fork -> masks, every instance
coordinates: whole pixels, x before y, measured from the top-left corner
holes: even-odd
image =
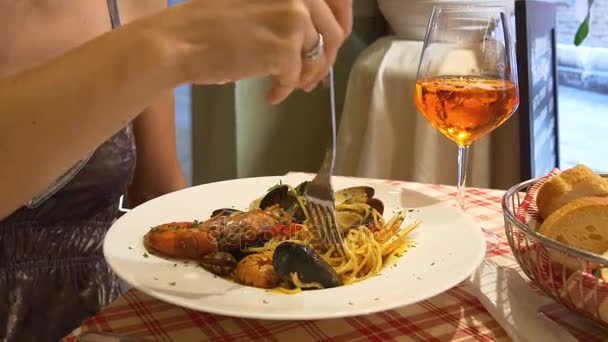
[[[336,148],[336,128],[335,107],[334,76],[333,67],[331,67],[329,73],[329,82],[331,113],[331,131],[330,142],[327,148],[323,162],[317,174],[313,179],[306,187],[303,195],[306,200],[306,207],[314,228],[320,236],[324,243],[328,247],[335,246],[337,251],[343,255],[345,255],[342,236],[339,228],[336,222],[335,197],[331,182],[335,162]]]

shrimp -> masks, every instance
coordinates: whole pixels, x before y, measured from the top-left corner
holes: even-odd
[[[219,214],[206,221],[201,224],[200,229],[206,229],[215,237],[221,251],[232,252],[242,250],[248,246],[255,244],[259,242],[264,242],[272,238],[272,229],[278,225],[291,223],[291,218],[279,205],[264,209],[255,209],[245,212],[236,211],[229,214]]]
[[[374,238],[378,243],[382,244],[390,239],[397,234],[405,218],[404,214],[398,214],[391,219],[385,226],[378,229],[374,231]]]
[[[198,229],[197,222],[172,222],[154,227],[144,236],[144,246],[149,250],[165,256],[184,259],[197,259],[205,255],[218,252],[218,245],[213,235],[207,230]]]
[[[234,252],[261,241],[269,240],[272,236],[272,228],[280,224],[288,224],[292,219],[278,206],[263,210],[258,208],[247,212],[235,212],[228,215],[224,214],[216,215],[203,222],[190,222],[186,221],[163,224],[153,228],[144,236],[144,245],[148,250],[167,257],[185,259],[199,259],[204,256],[220,251],[227,252]]]
[[[245,256],[237,265],[234,279],[240,284],[262,288],[273,288],[279,285],[282,280],[276,271],[275,271],[271,257],[262,253],[256,253]]]

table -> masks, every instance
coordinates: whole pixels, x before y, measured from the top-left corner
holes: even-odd
[[[284,341],[388,341],[392,340],[407,341],[508,341],[509,337],[476,298],[466,281],[450,290],[420,303],[385,312],[350,318],[313,321],[272,321],[243,319],[213,315],[181,308],[152,298],[133,288],[86,322],[60,342],[74,342],[78,334],[85,331],[99,331],[141,336],[158,341]],[[468,188],[469,206],[466,211],[485,229],[496,233],[501,239],[500,244],[488,253],[486,258],[500,265],[519,269],[504,234],[503,218],[500,203],[504,191],[475,188]],[[422,192],[442,201],[454,201],[455,188],[451,186],[395,181],[384,181],[391,185]],[[580,339],[586,341],[599,341],[598,336],[571,326],[570,331]],[[566,317],[556,304],[551,313],[557,317]]]

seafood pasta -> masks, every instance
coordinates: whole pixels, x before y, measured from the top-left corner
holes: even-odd
[[[374,188],[364,186],[347,188],[336,192],[336,216],[338,225],[343,237],[345,254],[340,254],[333,246],[327,247],[311,225],[302,193],[309,182],[305,182],[294,188],[283,183],[272,188],[262,197],[254,201],[246,212],[228,208],[215,210],[207,221],[173,222],[152,228],[144,237],[144,245],[149,252],[163,257],[194,260],[210,272],[241,284],[261,288],[278,290],[287,293],[296,293],[303,290],[327,288],[351,284],[379,274],[392,257],[404,253],[411,244],[409,233],[419,226],[417,222],[402,228],[406,215],[402,212],[395,213],[387,222],[384,218],[384,204],[374,196]]]

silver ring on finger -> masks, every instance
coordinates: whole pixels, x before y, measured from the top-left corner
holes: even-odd
[[[319,33],[318,32],[318,36],[317,41],[314,47],[307,51],[303,53],[302,57],[305,59],[316,59],[323,55],[324,49],[324,44],[323,35]]]

